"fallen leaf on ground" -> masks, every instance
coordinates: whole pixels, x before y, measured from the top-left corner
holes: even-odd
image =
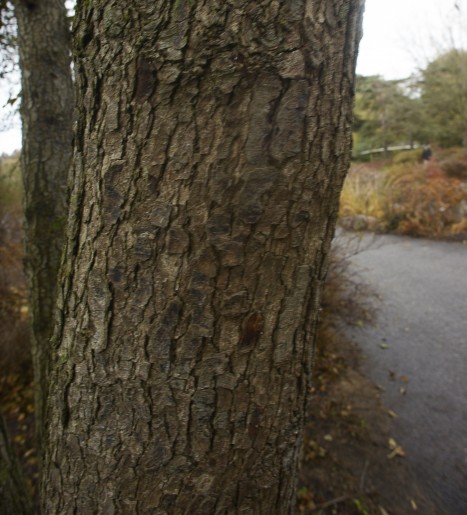
[[[389,447],[391,450],[387,457],[391,459],[397,456],[402,457],[404,457],[406,454],[402,447],[392,438],[390,438],[388,444],[389,442]]]
[[[27,450],[24,455],[24,458],[27,458],[35,452],[35,449],[33,448],[28,450]]]

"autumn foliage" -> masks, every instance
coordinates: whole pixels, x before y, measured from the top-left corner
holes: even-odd
[[[379,169],[367,164],[357,164],[352,167],[346,182],[341,198],[341,223],[345,228],[358,230],[373,230],[379,232],[391,232],[413,236],[455,239],[464,239],[467,234],[467,184],[466,180],[467,158],[464,152],[455,149],[436,154],[436,158],[427,163],[400,163],[400,159],[395,159],[396,164],[390,164]]]
[[[4,160],[0,164],[0,335],[0,410],[6,421],[14,448],[26,473],[27,482],[32,494],[37,473],[37,458],[34,443],[34,413],[32,377],[26,283],[23,271],[23,252],[21,218],[21,189],[17,161]]]

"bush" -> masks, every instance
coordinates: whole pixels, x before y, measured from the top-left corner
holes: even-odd
[[[441,167],[445,173],[448,177],[466,181],[467,179],[467,156],[464,156],[464,159],[450,158],[440,163]]]
[[[321,325],[329,325],[335,329],[342,321],[346,324],[354,325],[363,320],[368,322],[373,320],[378,302],[375,293],[370,290],[368,286],[351,265],[351,258],[372,244],[368,242],[364,247],[360,237],[349,235],[339,235],[333,242],[329,259],[329,266],[321,300],[321,305],[323,312],[321,317]],[[320,346],[320,340],[318,336],[318,346]]]
[[[467,184],[447,174],[443,167],[447,160],[443,163],[433,160],[426,166],[419,164],[402,164],[390,166],[384,170],[376,171],[368,169],[363,165],[351,171],[345,183],[341,198],[340,219],[341,225],[348,229],[359,230],[373,230],[417,236],[442,238],[451,237],[464,237],[467,231],[466,209],[467,203]],[[457,159],[455,163],[463,163],[462,159]]]
[[[394,154],[393,159],[393,164],[406,164],[410,163],[414,164],[420,162],[422,158],[422,151],[421,147],[416,149],[408,150],[399,152]]]
[[[28,321],[26,283],[22,266],[23,252],[21,220],[22,216],[21,199],[21,188],[19,174],[19,169],[12,160],[3,160],[0,166],[0,331],[2,335],[0,342],[0,365],[3,370],[11,373],[20,371],[29,366],[30,356],[29,322]]]
[[[463,200],[466,200],[466,195],[459,182],[445,177],[442,170],[434,164],[430,164],[427,170],[421,166],[402,165],[398,167],[394,167],[387,171],[383,189],[386,193],[385,212],[385,218],[390,227],[393,223],[396,231],[402,234],[430,237],[442,237],[454,235],[462,231],[462,214],[459,210]]]

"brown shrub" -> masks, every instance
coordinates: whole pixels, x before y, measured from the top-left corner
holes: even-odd
[[[30,365],[30,346],[26,283],[22,265],[23,255],[20,196],[19,182],[16,176],[0,174],[0,314],[0,366],[3,374],[19,372]]]
[[[467,195],[458,180],[447,178],[440,167],[434,163],[425,169],[421,166],[403,166],[391,168],[387,173],[384,189],[388,192],[385,213],[385,218],[393,224],[393,229],[402,234],[429,237],[443,237],[455,235],[462,230],[463,213],[461,207],[463,202],[467,201]]]
[[[443,170],[448,177],[463,180],[467,180],[467,159],[463,160],[449,159],[441,163],[441,166]]]
[[[372,244],[370,242],[363,246],[360,236],[340,235],[334,241],[331,250],[328,271],[321,299],[322,314],[321,318],[322,324],[335,326],[342,322],[353,325],[362,321],[370,322],[374,315],[374,308],[377,303],[377,298],[369,289],[364,281],[351,265],[351,258]]]
[[[2,369],[10,372],[16,372],[29,365],[30,355],[29,325],[26,300],[26,290],[24,277],[22,271],[22,254],[20,245],[16,244],[10,245],[0,246],[0,330],[2,334],[0,341],[0,358]]]
[[[434,159],[426,165],[416,164],[407,164],[395,165],[376,172],[363,168],[351,170],[344,185],[340,207],[341,225],[348,229],[373,230],[387,232],[396,232],[407,235],[440,238],[464,237],[467,233],[466,225],[467,203],[467,186],[465,182],[448,175],[443,166],[447,161],[439,161]],[[457,151],[450,154],[443,153],[443,157],[452,155],[457,157],[456,163],[464,163],[458,157],[461,153]]]

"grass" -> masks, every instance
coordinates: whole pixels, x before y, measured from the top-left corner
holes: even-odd
[[[351,169],[341,194],[341,204],[340,215],[341,219],[363,215],[378,220],[384,217],[384,204],[381,190],[383,177],[380,171],[368,169],[363,165]]]
[[[19,159],[16,157],[8,157],[4,158],[0,158],[0,208],[4,211],[13,209],[14,211],[21,210],[21,202],[22,190],[20,168]]]

